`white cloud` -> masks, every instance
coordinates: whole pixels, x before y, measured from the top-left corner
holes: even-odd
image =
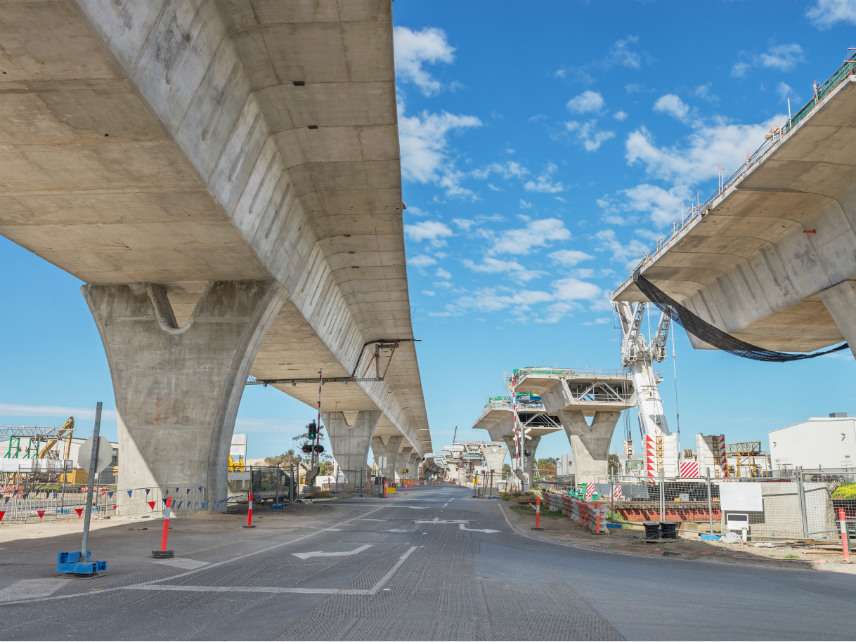
[[[436,292],[432,290],[426,289],[427,290],[422,290],[421,292],[424,296],[433,297],[436,295]]]
[[[4,403],[0,403],[0,416],[11,417],[52,417],[65,418],[73,415],[77,420],[84,419],[94,419],[95,415],[95,407],[76,407],[45,405],[35,405]],[[114,410],[105,408],[102,412],[102,417],[106,419],[115,420],[116,414]]]
[[[554,194],[563,192],[565,188],[560,181],[556,181],[552,178],[559,168],[553,163],[548,163],[543,173],[534,178],[525,182],[524,187],[525,191]]]
[[[458,228],[464,231],[468,231],[475,225],[475,221],[471,219],[455,218],[451,220]]]
[[[524,199],[520,199],[519,201],[519,205],[521,209],[530,209],[533,207],[533,203]]]
[[[505,254],[524,255],[529,253],[532,249],[545,246],[554,241],[561,241],[570,239],[571,235],[560,218],[546,218],[529,221],[524,228],[506,230],[497,236],[489,252],[493,254]]]
[[[667,190],[651,184],[644,183],[623,191],[628,200],[627,209],[634,211],[645,212],[649,214],[652,222],[658,226],[664,226],[683,217],[686,212],[686,205],[689,195],[686,189],[678,187]]]
[[[444,188],[448,195],[474,197],[473,193],[460,185],[463,174],[456,170],[448,148],[448,136],[452,131],[480,127],[481,122],[476,116],[452,114],[447,112],[437,113],[422,112],[418,115],[408,116],[403,103],[399,103],[399,127],[402,173],[404,179],[423,184],[432,183]]]
[[[621,110],[618,110],[620,111],[616,111],[613,115],[613,118],[617,121],[622,122],[626,120],[628,116],[628,115],[625,111]]]
[[[463,264],[469,269],[475,272],[493,274],[507,274],[516,280],[524,283],[532,280],[543,274],[537,271],[528,270],[521,264],[514,260],[510,260],[498,259],[494,257],[485,256],[480,263],[475,262],[469,259],[464,259]]]
[[[792,43],[772,46],[765,52],[761,53],[758,60],[760,65],[766,68],[776,69],[782,71],[789,71],[794,68],[797,64],[804,62],[805,58],[803,50],[799,44]]]
[[[787,100],[789,97],[796,101],[799,99],[796,96],[792,87],[787,83],[780,81],[776,86],[776,91],[780,99],[783,101]]]
[[[428,255],[421,254],[412,257],[407,260],[408,265],[419,268],[423,268],[431,266],[437,263],[436,259]]]
[[[452,230],[442,222],[429,220],[405,225],[405,233],[409,239],[417,242],[426,241],[437,241],[447,237],[453,236]]]
[[[600,93],[592,90],[587,90],[567,101],[566,107],[570,110],[579,113],[590,113],[599,111],[605,106],[605,101]]]
[[[582,121],[569,121],[565,123],[566,130],[574,135],[576,139],[583,147],[587,151],[591,152],[596,151],[601,147],[603,143],[615,137],[615,132],[604,130],[597,130],[597,120]]]
[[[773,127],[785,121],[785,116],[777,115],[761,123],[744,125],[721,122],[697,129],[690,134],[685,145],[681,147],[658,147],[649,131],[643,127],[631,133],[626,142],[626,160],[630,164],[642,163],[649,175],[664,180],[676,180],[684,184],[693,184],[716,177],[722,172],[729,172],[739,167],[753,150],[762,143],[767,132]]]
[[[693,89],[693,95],[709,102],[718,102],[718,97],[712,92],[712,83],[708,82],[697,86]]]
[[[431,95],[440,91],[442,87],[441,83],[431,76],[424,67],[427,64],[443,63],[450,64],[454,61],[454,48],[448,43],[445,32],[440,29],[430,27],[417,31],[401,26],[396,26],[393,33],[394,41],[395,67],[396,72],[401,80],[415,84],[424,95]]]
[[[485,179],[493,175],[496,175],[506,179],[516,178],[521,179],[529,174],[529,170],[518,162],[514,161],[508,161],[500,163],[494,162],[484,167],[471,172],[472,176],[478,179]]]
[[[840,22],[856,25],[856,0],[817,0],[814,6],[808,9],[806,15],[818,29],[827,29]]]
[[[549,257],[558,263],[564,266],[572,267],[582,262],[593,258],[591,255],[581,251],[575,250],[560,250],[555,252],[550,253]]]
[[[617,238],[614,230],[609,229],[599,231],[595,236],[600,243],[600,247],[610,252],[613,259],[624,264],[628,268],[633,266],[643,257],[648,253],[648,246],[637,239],[632,239],[627,242],[622,242]]]
[[[436,277],[445,281],[452,279],[452,274],[444,268],[438,268],[435,273]]]
[[[681,121],[686,121],[690,113],[690,108],[680,97],[674,94],[666,94],[657,99],[653,107],[654,111],[669,115]]]
[[[742,59],[734,64],[731,71],[732,76],[738,78],[745,77],[752,68],[766,68],[786,72],[791,70],[799,64],[805,61],[804,49],[798,43],[786,43],[788,44],[771,45],[766,51],[756,54],[741,53]]]
[[[639,40],[638,36],[631,35],[615,42],[611,51],[607,59],[607,66],[618,65],[630,69],[638,69],[642,66],[645,55],[634,48],[634,45],[638,44]]]
[[[572,277],[569,277],[552,282],[556,299],[563,301],[592,300],[596,298],[601,294],[601,290],[597,285]]]

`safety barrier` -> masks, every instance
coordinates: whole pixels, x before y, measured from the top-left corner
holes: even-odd
[[[605,502],[596,501],[588,502],[566,495],[562,495],[555,493],[546,492],[543,496],[551,511],[560,512],[565,515],[572,521],[579,525],[589,529],[594,534],[605,534],[609,532],[606,526],[608,506]]]

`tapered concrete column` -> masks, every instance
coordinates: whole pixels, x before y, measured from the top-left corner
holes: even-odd
[[[524,472],[528,477],[527,483],[531,483],[534,475],[535,465],[535,456],[537,448],[540,442],[541,437],[537,436],[524,441],[524,468],[523,471],[513,471],[519,478]],[[510,435],[505,435],[502,440],[506,443],[513,466],[515,454],[514,436]],[[528,451],[528,456],[525,455]]]
[[[395,475],[399,458],[399,453],[401,449],[401,444],[404,439],[400,436],[391,436],[386,438],[384,445],[384,459],[383,476],[387,478],[391,482],[395,480]]]
[[[608,458],[609,448],[615,426],[620,416],[620,412],[596,412],[590,426],[585,416],[581,411],[573,410],[560,410],[558,414],[569,440],[573,454],[575,483],[604,480],[608,477]]]
[[[123,489],[179,487],[206,487],[210,510],[224,509],[227,457],[244,384],[264,333],[277,314],[284,298],[281,286],[268,282],[213,282],[203,294],[186,324],[179,328],[164,287],[156,285],[85,285],[82,289],[104,343],[115,394],[119,443],[119,500],[125,514],[148,510],[143,492],[129,500]]]
[[[400,451],[397,467],[399,469],[403,468],[407,468],[408,472],[402,476],[406,479],[411,479],[412,477],[410,469],[410,458],[413,451],[413,448],[409,446],[403,446]]]
[[[330,441],[332,453],[347,484],[351,485],[362,482],[368,475],[367,455],[371,442],[371,436],[381,415],[380,411],[359,411],[353,425],[348,424],[344,413],[340,412],[325,413],[324,421]]]
[[[848,280],[837,284],[820,293],[820,297],[842,335],[849,344],[851,352],[856,358],[856,281]]]
[[[371,448],[374,462],[377,466],[379,475],[384,475],[385,459],[385,446],[383,440],[380,436],[371,437]]]
[[[419,455],[415,453],[411,453],[408,467],[410,471],[410,479],[420,479],[420,466],[422,459]]]

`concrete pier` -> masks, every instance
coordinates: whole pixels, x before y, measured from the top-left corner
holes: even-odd
[[[121,485],[126,489],[172,486],[206,487],[212,509],[226,498],[226,463],[235,420],[247,376],[263,335],[283,303],[282,288],[273,282],[215,282],[202,294],[188,320],[180,326],[163,288],[155,285],[111,286],[84,285],[82,290],[104,341],[116,399]],[[131,509],[146,510],[143,499]],[[119,503],[127,501],[127,494],[118,492]]]
[[[582,410],[558,410],[557,412],[569,441],[573,455],[574,474],[577,481],[602,480],[606,479],[608,475],[608,457],[610,445],[615,426],[620,416],[620,412],[608,411],[595,412],[591,424],[587,420]]]
[[[381,414],[379,411],[358,411],[352,424],[348,423],[345,413],[341,412],[324,413],[323,417],[333,456],[346,483],[351,486],[362,482],[368,478],[368,453],[372,437]]]

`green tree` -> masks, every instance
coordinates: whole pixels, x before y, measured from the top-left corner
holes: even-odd
[[[302,462],[302,457],[290,448],[287,452],[270,457],[266,457],[264,461],[268,465],[281,467],[287,469],[293,466],[297,466]]]
[[[608,474],[613,475],[617,475],[621,473],[621,464],[618,455],[614,454],[608,454]]]
[[[536,460],[536,466],[541,479],[550,480],[554,480],[556,476],[557,458],[543,458]]]

